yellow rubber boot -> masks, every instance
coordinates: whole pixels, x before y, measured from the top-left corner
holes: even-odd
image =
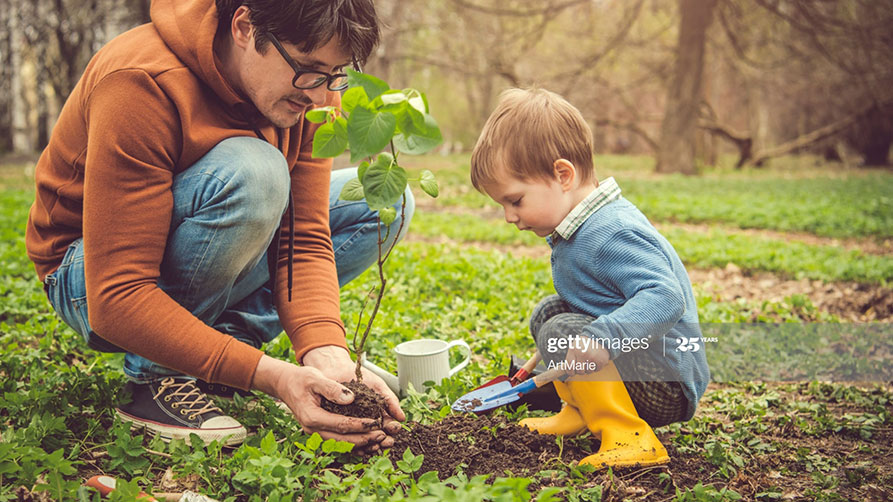
[[[643,466],[667,463],[669,459],[668,453],[651,428],[638,414],[624,384],[613,363],[610,364],[590,378],[601,378],[601,381],[571,381],[566,383],[577,409],[593,434],[601,433],[601,445],[598,452],[583,459],[579,464],[588,464],[600,468],[606,467]]]
[[[555,380],[554,385],[559,397],[563,400],[565,404],[561,410],[555,415],[547,417],[527,418],[520,421],[519,425],[526,427],[541,434],[552,434],[572,436],[584,432],[587,427],[585,421],[575,405],[571,393],[566,384]]]

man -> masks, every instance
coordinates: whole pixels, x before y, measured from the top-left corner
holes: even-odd
[[[246,436],[245,428],[219,410],[206,394],[228,388],[260,390],[284,401],[307,432],[351,442],[370,451],[389,446],[399,425],[393,419],[384,424],[331,414],[318,407],[323,397],[346,405],[354,396],[340,384],[354,374],[339,313],[339,286],[354,278],[376,259],[378,228],[368,205],[337,201],[337,194],[353,172],[331,171],[331,161],[311,157],[314,126],[303,119],[307,108],[337,104],[346,82],[342,68],[364,61],[379,40],[378,21],[370,0],[154,0],[151,10],[152,22],[120,35],[97,53],[67,101],[36,169],[37,197],[29,215],[27,249],[56,312],[98,351],[126,351],[124,367],[133,401],[117,409],[119,417],[166,439],[196,433],[206,441],[217,439],[236,445]],[[284,330],[292,341],[299,366],[264,355],[258,347]],[[378,377],[368,373],[363,381],[386,397],[391,417],[405,419],[396,398]]]

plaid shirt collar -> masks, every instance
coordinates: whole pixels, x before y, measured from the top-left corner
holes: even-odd
[[[570,238],[574,233],[589,217],[606,204],[620,198],[621,190],[612,176],[603,181],[567,215],[552,234],[553,240],[559,236],[566,240]]]

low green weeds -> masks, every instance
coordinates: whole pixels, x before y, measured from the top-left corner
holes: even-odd
[[[253,407],[243,398],[220,404],[254,432],[237,450],[191,440],[166,443],[133,433],[110,412],[122,398],[121,355],[95,353],[53,314],[24,252],[24,225],[34,192],[19,186],[0,190],[0,425],[0,502],[44,493],[52,500],[99,500],[80,485],[86,477],[102,472],[118,477],[118,488],[110,500],[133,500],[140,490],[151,491],[168,472],[175,481],[223,501],[272,500],[565,500],[572,501],[637,500],[713,501],[732,500],[838,500],[883,498],[893,480],[888,464],[893,396],[888,386],[816,382],[787,384],[732,381],[709,388],[694,419],[657,429],[674,460],[669,469],[595,472],[590,468],[544,462],[543,471],[525,478],[451,476],[419,471],[423,452],[410,451],[402,455],[362,457],[349,450],[349,445],[303,433],[291,418],[263,395]],[[457,211],[419,211],[410,234],[422,237],[397,246],[387,294],[401,300],[384,304],[368,347],[372,358],[394,371],[391,349],[401,341],[421,337],[468,340],[476,357],[467,369],[423,393],[410,393],[401,403],[409,419],[430,424],[450,414],[449,404],[469,389],[498,374],[505,374],[512,354],[528,356],[534,348],[526,327],[529,312],[541,298],[553,292],[545,244],[497,220],[482,220],[465,209],[489,207],[480,194],[465,189],[463,157],[455,157],[435,169],[448,205],[461,206]],[[889,257],[854,254],[829,247],[741,237],[718,231],[703,235],[672,230],[667,233],[686,261],[716,267],[732,261],[744,270],[771,270],[793,276],[885,284],[891,277]],[[766,228],[782,228],[811,210],[828,220],[826,231],[804,219],[804,229],[826,235],[887,235],[889,210],[877,192],[889,188],[886,174],[834,179],[850,195],[837,193],[837,188],[801,173],[787,187],[805,180],[803,188],[835,194],[810,198],[795,192],[787,202],[767,206]],[[671,176],[652,188],[652,179],[625,158],[603,159],[632,199],[664,218],[682,220],[695,213],[696,202],[680,216],[656,194],[676,191],[701,204],[718,204],[729,185],[749,179],[774,178],[773,172],[741,175],[725,184]],[[719,324],[821,322],[833,327],[839,320],[815,307],[806,296],[794,295],[777,302],[720,302],[696,289],[702,322]],[[374,278],[367,273],[341,292],[345,319],[353,318]],[[848,362],[844,350],[839,358],[820,362],[861,372],[887,360],[884,354]],[[730,376],[747,362],[707,346],[710,362]],[[264,348],[269,354],[285,359],[293,358],[287,338],[279,337]],[[820,346],[794,336],[777,341],[789,350],[818,350]],[[817,341],[829,347],[866,343],[839,330],[842,338]],[[776,352],[764,350],[759,359],[770,369],[783,365]],[[773,193],[771,186],[754,181],[751,197]],[[523,409],[498,411],[514,421],[533,413]],[[732,214],[716,213],[712,218],[741,226]],[[544,254],[509,248],[522,246],[544,246]],[[856,207],[831,216],[829,210],[853,202]],[[841,230],[841,217],[852,223],[853,231]],[[751,198],[732,203],[737,209],[752,203]]]
[[[737,227],[806,232],[825,237],[866,237],[883,240],[893,236],[893,174],[884,171],[842,170],[810,162],[804,163],[795,157],[778,160],[776,168],[735,171],[708,168],[702,176],[653,175],[653,159],[648,157],[597,155],[595,161],[599,179],[614,175],[626,197],[640,208],[653,222],[720,223]],[[469,161],[467,156],[451,156],[448,164],[432,167],[442,184],[441,204],[475,209],[499,207],[471,186],[469,174]]]
[[[687,266],[701,268],[725,267],[732,263],[745,273],[765,271],[785,277],[815,279],[827,281],[851,281],[884,285],[893,282],[893,256],[869,254],[836,246],[825,246],[775,238],[748,236],[721,229],[713,229],[705,232],[693,231],[670,227],[663,230],[663,234],[671,243]],[[420,213],[413,222],[414,235],[434,240],[443,239],[484,246],[488,245],[541,247],[543,256],[548,255],[548,246],[544,240],[528,232],[522,232],[500,220],[478,217],[470,213]]]
[[[800,176],[792,178],[782,175],[769,178],[740,175],[690,177],[674,176],[646,179],[618,179],[626,196],[654,221],[673,221],[693,223],[722,222],[744,228],[761,228],[774,230],[807,232],[826,237],[872,237],[882,240],[893,236],[893,176],[887,173],[875,173],[866,175],[809,178]]]

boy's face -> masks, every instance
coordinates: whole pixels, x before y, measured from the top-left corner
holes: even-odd
[[[500,169],[497,181],[483,184],[482,187],[488,196],[503,206],[506,222],[513,224],[520,230],[529,230],[542,238],[551,234],[574,206],[568,206],[567,192],[557,178],[547,181],[538,178],[523,180],[507,173],[505,169]]]

